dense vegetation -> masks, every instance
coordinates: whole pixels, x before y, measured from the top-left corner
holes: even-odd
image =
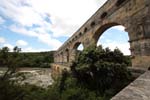
[[[116,50],[112,51],[108,48],[104,49],[103,50],[101,46],[97,47],[94,47],[94,46],[88,48],[79,54],[76,60],[72,66],[71,67],[71,73],[64,72],[60,81],[59,89],[60,96],[59,100],[108,100],[123,88],[133,80],[131,73],[128,71],[127,66],[131,65],[130,64],[130,62],[129,58],[124,56],[119,49],[114,49]]]
[[[46,68],[50,68],[50,63],[54,62],[53,61],[53,51],[48,51],[50,52],[19,52],[18,55],[19,61],[18,66],[21,67],[35,67]],[[13,52],[9,52],[9,47],[8,50],[9,56],[12,56],[13,54]],[[0,67],[3,67],[4,65],[4,63],[3,65],[0,61]],[[2,51],[5,47],[1,49]]]
[[[13,82],[6,79],[4,80],[0,79],[0,100],[108,100],[124,87],[128,84],[133,80],[132,77],[131,73],[127,70],[127,66],[130,64],[130,60],[121,53],[120,50],[116,49],[112,51],[108,48],[104,49],[103,50],[101,46],[97,47],[93,47],[95,46],[88,48],[79,54],[75,61],[71,67],[71,72],[67,72],[65,69],[61,76],[53,85],[46,89],[45,89],[38,87],[29,85],[25,85],[21,86]]]
[[[20,53],[19,55],[22,59],[20,65],[20,67],[35,67],[46,68],[44,67],[50,68],[50,63],[54,62],[53,61],[53,51],[49,52],[41,52],[37,53],[39,52],[33,53]]]

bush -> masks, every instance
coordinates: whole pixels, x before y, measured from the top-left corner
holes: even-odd
[[[115,94],[119,91],[125,86],[132,80],[131,74],[128,70],[127,67],[129,64],[129,63],[126,58],[123,54],[119,49],[114,49],[116,50],[112,51],[108,48],[104,49],[103,50],[101,46],[97,47],[94,47],[94,46],[87,49],[80,53],[76,60],[73,64],[71,68],[74,75],[73,76],[77,78],[78,82],[84,87],[93,91],[96,91],[99,95],[103,96],[109,94],[109,96],[111,96]]]

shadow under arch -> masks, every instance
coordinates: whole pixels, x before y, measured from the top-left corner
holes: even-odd
[[[79,45],[80,46],[83,46],[83,50],[84,48],[84,44],[81,42],[76,42],[73,47],[73,50],[78,50]]]
[[[69,62],[69,49],[67,49],[69,48],[65,49],[66,55],[66,62]]]

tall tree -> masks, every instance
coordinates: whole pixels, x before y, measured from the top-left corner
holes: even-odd
[[[19,56],[19,52],[22,50],[16,46],[15,48],[14,46],[13,52],[10,52],[10,49],[8,47],[4,47],[1,49],[0,50],[0,59],[1,65],[6,68],[8,69],[6,71],[1,78],[3,80],[8,79],[12,74],[16,72],[16,70],[19,66],[19,61],[20,63],[19,59],[20,60]]]

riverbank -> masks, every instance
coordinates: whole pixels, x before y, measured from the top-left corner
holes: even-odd
[[[18,69],[17,73],[15,73],[11,79],[12,80],[16,80],[19,82],[17,83],[24,84],[30,84],[42,87],[43,88],[45,88],[49,86],[50,85],[52,85],[53,81],[52,77],[51,76],[51,69],[49,68],[22,68]],[[0,75],[2,75],[6,70],[6,68],[0,68]]]

